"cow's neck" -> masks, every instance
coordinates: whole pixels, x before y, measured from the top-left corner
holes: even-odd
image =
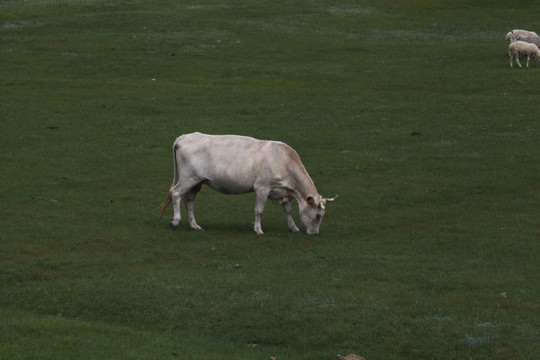
[[[318,193],[314,184],[312,180],[303,166],[301,166],[290,172],[294,180],[294,183],[291,188],[293,196],[299,204],[304,204],[308,196],[317,197]]]

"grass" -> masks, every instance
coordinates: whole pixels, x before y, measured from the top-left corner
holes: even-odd
[[[0,317],[0,359],[100,358],[183,359],[332,359],[353,352],[368,359],[414,358],[533,359],[537,352],[539,328],[537,275],[539,271],[538,98],[539,64],[527,69],[509,68],[505,33],[513,28],[539,29],[534,4],[519,9],[501,1],[280,1],[268,2],[196,1],[4,1],[0,5],[0,140]],[[341,197],[329,207],[317,237],[289,233],[281,209],[268,202],[263,221],[264,236],[252,234],[254,194],[231,197],[204,190],[197,201],[197,219],[205,232],[190,232],[184,218],[177,232],[169,231],[167,221],[157,222],[158,209],[172,180],[171,146],[178,134],[190,132],[235,133],[285,141],[297,150],[322,195]]]

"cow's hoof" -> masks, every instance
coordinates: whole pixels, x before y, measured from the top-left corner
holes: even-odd
[[[177,230],[175,229],[179,226],[173,224],[171,221],[170,225],[170,229],[173,230]]]

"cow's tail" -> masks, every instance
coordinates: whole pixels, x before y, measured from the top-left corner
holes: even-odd
[[[166,209],[170,203],[171,203],[172,199],[170,192],[169,193],[166,199],[161,206],[159,215],[159,219],[160,221]]]
[[[162,217],[167,207],[168,207],[172,200],[171,192],[172,188],[176,185],[178,168],[177,167],[177,161],[176,152],[178,148],[178,146],[175,141],[175,143],[173,146],[173,152],[174,172],[173,181],[167,197],[163,203],[160,208],[159,219],[160,221]]]

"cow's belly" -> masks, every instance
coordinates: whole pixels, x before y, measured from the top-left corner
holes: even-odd
[[[253,191],[253,184],[249,182],[232,181],[232,179],[220,179],[218,180],[208,180],[205,182],[208,186],[217,191],[226,194],[241,194],[248,193]]]

